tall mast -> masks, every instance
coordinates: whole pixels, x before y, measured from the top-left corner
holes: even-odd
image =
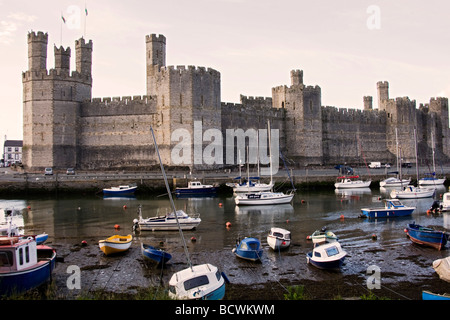
[[[176,220],[181,238],[183,243],[183,245],[189,268],[193,271],[192,266],[192,265],[187,247],[183,233],[179,223],[175,206],[170,189],[165,171],[160,156],[158,147],[154,133],[152,126],[150,126],[150,128],[155,146],[155,150],[157,154],[159,160],[162,173],[164,178],[165,184],[171,204]]]

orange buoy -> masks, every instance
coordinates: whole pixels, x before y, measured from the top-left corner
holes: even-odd
[[[306,203],[306,201],[302,199],[301,202],[302,204]]]
[[[193,235],[193,237],[191,237],[191,241],[194,242],[196,241],[196,239]]]
[[[375,240],[377,239],[377,235],[376,234],[372,234],[372,239]]]
[[[84,239],[81,243],[82,246],[86,246],[87,244],[87,243]]]
[[[289,223],[289,219],[288,220],[287,218],[286,223]]]
[[[231,223],[230,222],[226,222],[226,226],[227,228],[231,227]]]
[[[220,208],[221,207],[224,205],[221,203],[218,204]]]
[[[127,206],[125,205],[123,205],[123,209],[127,209]]]
[[[118,224],[117,224],[113,227],[118,230],[119,228],[120,230],[120,225]]]
[[[340,216],[340,219],[344,219],[344,215],[342,213]]]
[[[27,209],[30,210],[31,210],[31,206],[27,206]]]

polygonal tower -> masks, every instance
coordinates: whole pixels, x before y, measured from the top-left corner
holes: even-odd
[[[78,128],[80,103],[85,100],[91,99],[92,80],[91,73],[92,49],[92,41],[85,43],[84,38],[76,41],[76,51],[77,71],[70,73],[70,48],[54,48],[55,56],[55,69],[46,70],[47,45],[48,35],[41,32],[29,32],[28,37],[28,59],[29,63],[28,70],[22,73],[23,91],[23,164],[29,170],[41,170],[46,167],[58,168],[77,167]]]

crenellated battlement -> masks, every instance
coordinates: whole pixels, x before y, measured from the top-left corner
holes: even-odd
[[[183,65],[179,65],[175,66],[171,65],[172,66],[164,66],[159,69],[159,74],[160,74],[164,77],[170,75],[181,75],[179,76],[188,75],[203,75],[207,73],[215,77],[220,77],[220,72],[214,69],[208,67],[208,68],[200,66],[195,66],[189,65],[187,66]]]
[[[69,81],[88,82],[92,81],[91,75],[87,74],[80,74],[79,72],[75,71],[70,72],[65,70],[57,69],[49,69],[51,70],[29,71],[22,72],[22,82],[34,80],[59,80],[63,81],[65,80]]]
[[[145,40],[146,38],[146,42],[163,42],[165,45],[166,41],[166,37],[165,36],[160,34],[159,35],[153,34],[149,34],[151,35],[146,35]]]
[[[45,33],[41,31],[39,31],[36,33],[35,31],[31,31],[27,33],[28,42],[33,41],[37,41],[48,42],[48,33]]]

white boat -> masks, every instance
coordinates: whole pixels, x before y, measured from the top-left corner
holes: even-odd
[[[407,179],[400,179],[395,177],[391,177],[384,180],[380,181],[380,187],[396,187],[407,186],[411,182],[411,178]]]
[[[183,245],[188,267],[173,274],[169,282],[169,295],[176,299],[181,299],[185,300],[198,299],[219,300],[224,298],[225,293],[225,281],[218,268],[208,263],[199,265],[193,266],[190,258],[189,253],[183,233],[180,221],[184,219],[190,219],[182,216],[178,220],[178,211],[175,206],[165,171],[161,159],[152,126],[150,128],[155,146],[155,151],[158,157],[165,184],[169,198],[174,214],[175,219]],[[195,226],[201,221],[199,217],[195,222],[199,222]]]
[[[433,172],[430,177],[421,178],[419,181],[419,185],[433,185],[431,186],[438,185],[442,185],[445,183],[446,179],[447,178],[437,178],[435,177],[435,173]]]
[[[359,179],[359,176],[341,176],[337,178],[337,182],[334,184],[335,188],[365,188],[370,187],[371,181],[371,180],[364,181]]]
[[[272,227],[267,237],[267,242],[270,247],[274,250],[281,250],[285,249],[289,247],[291,243],[291,235],[290,231],[287,230],[282,228]]]
[[[224,278],[216,266],[206,263],[208,264],[197,265],[182,270],[173,274],[169,282],[169,296],[174,299],[185,300],[194,300],[198,299],[205,300],[222,300],[225,294],[225,282]]]
[[[258,192],[269,191],[273,188],[274,184],[273,182],[269,183],[268,184],[259,182],[254,182],[253,179],[242,184],[237,183],[233,184],[233,191],[234,193],[253,192]]]
[[[442,201],[440,204],[440,208],[439,206],[440,211],[447,212],[445,211],[450,211],[450,192],[447,192],[443,194]]]
[[[201,220],[199,214],[191,215],[186,214],[183,210],[176,210],[177,218],[173,212],[173,211],[167,214],[161,216],[157,216],[148,218],[142,218],[141,207],[140,205],[138,211],[139,215],[139,219],[134,219],[133,221],[135,230],[137,227],[142,231],[163,231],[178,230],[178,223],[182,230],[191,230],[196,228],[200,224]]]
[[[430,188],[424,188],[412,186],[408,186],[401,190],[392,190],[390,194],[391,198],[406,199],[413,199],[424,198],[433,197],[435,190]]]
[[[419,181],[419,185],[441,185],[445,183],[446,178],[437,178],[436,175],[435,156],[433,133],[431,133],[432,145],[432,153],[433,167],[433,171],[430,175],[429,177],[421,178]]]
[[[445,281],[450,282],[450,255],[449,257],[435,260],[433,261],[432,266],[441,279]]]
[[[136,185],[118,185],[120,186],[115,186],[108,188],[104,188],[103,191],[104,195],[127,195],[132,194],[136,191],[137,187]]]
[[[295,194],[292,190],[289,194],[285,194],[282,192],[274,192],[268,191],[270,192],[248,193],[239,195],[235,197],[235,203],[238,205],[267,205],[282,204],[286,204],[291,202]]]
[[[339,242],[335,241],[335,242],[319,245],[314,247],[313,251],[307,253],[307,263],[311,264],[318,268],[323,269],[337,269],[341,267],[347,254],[340,246]]]
[[[331,231],[326,231],[326,228],[322,228],[321,230],[316,230],[312,235],[307,237],[307,240],[312,240],[314,244],[318,244],[328,242],[326,243],[330,243],[338,240],[338,237]]]

